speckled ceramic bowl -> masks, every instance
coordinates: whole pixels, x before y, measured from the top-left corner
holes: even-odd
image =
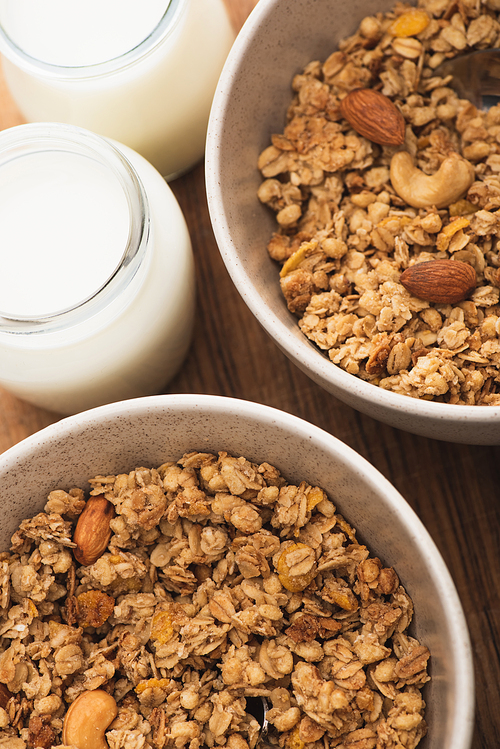
[[[282,351],[315,382],[352,407],[390,425],[418,434],[442,440],[472,444],[500,444],[500,407],[455,406],[414,399],[377,388],[348,373],[335,365],[302,335],[280,292],[277,265],[267,256],[267,243],[276,226],[274,214],[257,200],[256,193],[262,179],[256,167],[258,155],[270,142],[270,134],[282,131],[290,98],[290,81],[312,59],[326,59],[341,38],[352,33],[365,15],[391,8],[395,0],[353,0],[347,3],[342,0],[260,0],[240,33],[226,62],[213,103],[206,150],[206,179],[210,213],[216,238],[226,266],[240,294],[255,316]]]
[[[47,493],[53,489],[77,486],[87,490],[86,479],[95,475],[129,471],[138,466],[155,466],[193,450],[210,451],[226,450],[258,462],[266,461],[277,466],[289,481],[306,480],[325,489],[347,520],[357,528],[359,537],[386,564],[394,567],[414,602],[415,610],[413,629],[415,636],[431,649],[431,680],[425,687],[429,732],[420,745],[424,749],[469,749],[473,722],[474,691],[470,644],[462,609],[449,573],[434,543],[416,515],[397,491],[365,460],[331,435],[291,415],[258,404],[213,396],[185,395],[163,395],[108,405],[63,420],[30,437],[0,456],[0,481],[3,511],[0,515],[0,550],[8,548],[10,536],[20,520],[42,510]]]

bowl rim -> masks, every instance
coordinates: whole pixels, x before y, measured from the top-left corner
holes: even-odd
[[[291,360],[318,383],[328,382],[334,388],[345,393],[353,394],[365,402],[373,403],[385,410],[419,418],[458,424],[466,422],[470,425],[484,426],[500,422],[500,406],[457,405],[424,400],[382,389],[351,374],[329,360],[298,330],[292,330],[262,303],[252,277],[239,259],[222,208],[224,204],[221,187],[223,182],[221,123],[230,107],[232,84],[245,56],[257,33],[266,23],[276,4],[276,0],[259,1],[245,21],[226,59],[212,103],[206,139],[205,162],[206,191],[210,218],[219,250],[227,270],[242,298],[252,313],[268,334]]]
[[[198,412],[220,416],[227,415],[236,416],[292,431],[308,444],[330,450],[353,472],[361,476],[378,494],[383,493],[388,507],[399,516],[406,529],[425,557],[434,572],[434,582],[440,593],[447,615],[450,638],[456,655],[454,659],[455,677],[453,714],[455,718],[449,745],[456,749],[469,749],[472,740],[475,706],[474,671],[470,638],[464,612],[455,584],[439,550],[420,518],[396,488],[366,459],[349,446],[333,435],[299,417],[267,405],[225,396],[200,394],[164,394],[133,399],[105,405],[62,419],[27,437],[0,455],[0,476],[11,467],[29,459],[33,452],[42,451],[46,453],[52,444],[60,443],[72,435],[100,423],[104,425],[117,421],[124,416],[131,418],[169,412],[173,409],[183,413]]]

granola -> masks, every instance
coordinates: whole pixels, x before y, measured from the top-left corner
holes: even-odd
[[[293,95],[283,132],[272,136],[272,142],[259,157],[258,166],[264,179],[258,191],[259,200],[276,213],[277,228],[268,245],[268,253],[281,265],[280,286],[289,309],[297,318],[301,332],[339,367],[379,387],[416,398],[463,405],[500,405],[500,104],[481,112],[467,100],[460,99],[450,86],[451,76],[442,77],[437,69],[445,60],[466,52],[500,46],[499,0],[419,0],[417,8],[397,2],[392,11],[364,17],[354,35],[343,40],[324,62],[312,61],[292,81]],[[434,175],[451,153],[468,161],[473,182],[463,195],[444,207],[432,203],[413,208],[395,191],[390,171],[392,157],[404,149],[423,175]],[[452,304],[430,302],[412,295],[399,281],[401,273],[413,264],[436,259],[454,259],[470,264],[477,273],[477,287],[466,299]],[[356,132],[340,113],[340,104],[350,92],[362,88],[374,89],[390,99],[404,116],[407,129],[403,146],[379,145]]]
[[[428,680],[429,650],[408,632],[414,608],[395,571],[370,553],[321,487],[288,484],[277,468],[221,452],[214,454],[194,452],[156,468],[138,468],[127,474],[91,478],[90,496],[103,496],[115,508],[109,545],[95,562],[84,566],[75,559],[74,528],[87,502],[81,489],[51,491],[43,512],[23,522],[13,536],[11,551],[0,553],[2,596],[0,603],[0,746],[6,749],[47,748],[73,743],[77,730],[68,728],[69,708],[91,691],[109,716],[103,729],[109,749],[209,748],[255,749],[261,728],[251,708],[252,698],[268,700],[269,743],[283,749],[414,748],[427,731],[421,689]]]

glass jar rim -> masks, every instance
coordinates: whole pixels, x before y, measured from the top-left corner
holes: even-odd
[[[129,51],[108,60],[88,65],[70,66],[65,66],[43,61],[26,53],[6,32],[0,18],[0,53],[20,68],[30,73],[48,78],[62,80],[82,80],[109,75],[130,67],[149,55],[172,33],[179,20],[187,0],[169,0],[163,16],[151,33]]]
[[[114,270],[100,286],[87,297],[73,305],[51,313],[35,316],[8,315],[0,311],[0,330],[16,334],[51,332],[78,323],[102,310],[127,287],[136,273],[145,255],[150,233],[150,211],[149,202],[142,182],[135,168],[122,152],[109,140],[77,126],[51,122],[22,124],[0,132],[0,171],[2,164],[17,158],[43,151],[65,151],[73,154],[92,157],[110,170],[122,188],[127,202],[130,218],[128,237],[123,253]]]

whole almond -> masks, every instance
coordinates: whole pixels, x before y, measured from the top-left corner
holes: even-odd
[[[436,260],[418,263],[406,269],[400,277],[400,283],[413,295],[423,300],[443,304],[452,304],[462,301],[474,290],[477,281],[475,269],[467,263],[451,260]]]
[[[405,139],[405,120],[402,114],[388,97],[373,89],[354,89],[341,101],[340,110],[343,117],[347,120],[354,130],[371,141],[383,145],[401,145]]]
[[[114,515],[114,506],[102,495],[90,496],[76,526],[73,538],[76,547],[73,552],[76,560],[85,566],[93,564],[104,552],[111,536],[110,522]]]

